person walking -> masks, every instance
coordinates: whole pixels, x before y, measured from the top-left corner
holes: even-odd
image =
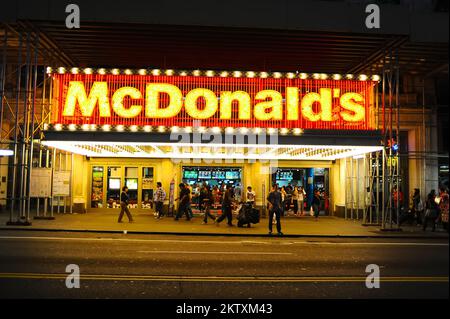
[[[179,200],[179,206],[178,211],[176,215],[175,219],[177,222],[184,213],[186,216],[187,221],[190,221],[191,217],[188,210],[189,209],[190,199],[191,201],[190,195],[191,193],[189,189],[184,183],[179,183],[180,191],[179,198],[176,200]]]
[[[203,224],[207,224],[208,220],[208,216],[209,217],[214,220],[215,220],[215,216],[212,215],[210,211],[211,211],[211,206],[213,202],[213,197],[212,192],[209,186],[205,183],[200,193],[200,199],[202,204],[202,208],[204,211],[204,217]]]
[[[315,221],[317,221],[319,216],[320,210],[321,198],[318,190],[315,190],[314,193],[314,195],[312,203],[313,212],[314,212]]]
[[[162,217],[163,213],[163,204],[166,197],[166,193],[164,189],[162,188],[162,184],[161,182],[157,182],[157,188],[154,194],[154,198],[153,200],[155,204],[155,210],[157,214],[156,219],[160,219]]]
[[[234,192],[233,185],[229,184],[226,189],[224,195],[222,203],[222,212],[221,216],[216,219],[215,222],[217,226],[226,218],[227,218],[228,226],[231,227],[233,226],[232,221],[232,207],[234,200]]]
[[[417,226],[418,225],[422,225],[423,223],[423,215],[424,207],[423,202],[421,198],[420,190],[416,188],[415,187],[414,192],[412,198],[412,211],[416,219]]]
[[[134,220],[128,207],[129,201],[128,189],[125,185],[122,189],[122,191],[120,197],[120,202],[121,210],[118,219],[118,223],[122,223],[122,220],[124,213],[126,214],[130,223],[134,222]]]
[[[436,226],[436,220],[438,219],[439,215],[439,207],[437,203],[436,202],[436,192],[437,191],[433,190],[428,194],[426,202],[426,208],[423,225],[423,231],[426,231],[427,226],[428,228],[428,224],[431,220],[432,224],[432,230],[434,233]]]
[[[278,235],[281,236],[283,235],[281,228],[281,215],[283,210],[282,205],[282,199],[281,194],[278,190],[278,187],[275,183],[272,187],[272,189],[267,198],[268,203],[269,215],[269,235],[272,235],[273,227],[273,222],[274,216],[276,219],[276,223]]]

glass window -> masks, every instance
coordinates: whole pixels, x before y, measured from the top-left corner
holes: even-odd
[[[150,209],[152,206],[153,195],[154,183],[154,174],[153,167],[143,167],[142,170],[142,198],[141,200],[142,204],[141,204],[143,209]]]
[[[121,181],[121,167],[108,167],[108,173],[107,171],[108,176],[107,191],[107,207],[110,208],[119,208],[120,206]]]
[[[137,208],[138,203],[138,168],[136,167],[126,167],[125,170],[125,185],[128,189],[129,201],[129,206],[132,208]]]
[[[91,199],[91,208],[102,208],[103,206],[103,188],[104,184],[103,180],[104,174],[104,168],[101,166],[94,166],[92,169],[92,178]]]

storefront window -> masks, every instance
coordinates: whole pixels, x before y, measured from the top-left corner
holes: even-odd
[[[151,207],[151,202],[153,198],[154,180],[154,175],[153,168],[151,167],[143,167],[142,170],[142,204],[141,204],[143,209],[150,209]]]
[[[121,168],[119,167],[108,167],[108,171],[107,198],[107,207],[110,208],[119,208],[120,206],[121,181]]]
[[[198,208],[198,197],[201,185],[205,183],[218,192],[218,197],[221,197],[221,195],[226,188],[226,185],[231,184],[235,185],[235,197],[239,201],[243,193],[241,178],[242,180],[242,168],[232,167],[193,167],[187,166],[183,168],[183,182],[186,183],[192,187],[192,208]]]
[[[104,168],[101,166],[94,166],[92,169],[92,179],[91,200],[91,208],[102,208],[103,206],[103,188],[104,184],[103,182],[104,172]]]
[[[136,167],[126,167],[125,170],[125,185],[128,189],[129,201],[129,206],[132,208],[137,208],[138,203],[138,168]]]

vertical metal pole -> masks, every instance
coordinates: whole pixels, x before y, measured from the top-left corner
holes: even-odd
[[[68,160],[67,155],[68,155],[66,151],[64,154],[64,171],[68,171],[67,170],[68,163],[67,158]],[[63,197],[64,202],[63,213],[66,214],[66,202],[67,196],[63,196]]]
[[[345,205],[344,212],[345,220],[349,219],[348,218],[348,208],[347,210],[348,204],[348,194],[349,192],[348,187],[349,189],[348,180],[348,171],[347,166],[348,168],[347,162],[347,158],[344,158],[344,169],[345,175],[344,179],[345,197]]]
[[[22,53],[23,42],[22,39],[22,35],[23,34],[19,33],[18,62],[17,66],[16,99],[15,119],[14,128],[14,143],[13,166],[13,172],[12,189],[11,193],[12,197],[10,215],[10,222],[13,222],[13,213],[15,208],[16,194],[16,189],[17,167],[18,163],[17,162],[18,157],[17,153],[18,149],[18,128],[19,106],[21,91],[21,75]],[[18,215],[19,218],[20,211]]]
[[[2,72],[0,75],[1,84],[0,87],[0,141],[2,140],[3,126],[3,122],[4,110],[3,106],[6,77],[7,47],[8,36],[8,32],[7,28],[4,28],[3,46],[2,65]]]
[[[62,159],[62,153],[60,150],[58,158],[59,164],[58,171],[61,171]],[[60,206],[61,200],[61,196],[58,195],[57,198],[57,212],[59,215],[60,211]]]
[[[397,140],[396,140],[398,148],[397,153],[396,169],[397,177],[397,186],[398,184],[397,194],[400,194],[400,190],[404,194],[405,194],[403,187],[401,172],[400,171],[401,165],[400,160],[401,162],[400,145],[401,147],[400,138],[400,119],[399,88],[399,81],[400,77],[399,70],[399,61],[398,48],[396,51],[396,87],[395,85],[396,95],[395,97],[396,101],[396,130]],[[400,200],[397,200],[397,205],[396,209],[397,213],[396,224],[399,228],[400,216],[400,210],[401,206]],[[405,196],[403,196],[404,201]],[[402,188],[400,189],[400,185]]]
[[[386,209],[385,211],[386,204],[385,206],[386,201],[385,196],[386,180],[385,175],[386,171],[385,167],[386,161],[386,151],[385,147],[383,147],[382,154],[382,203],[381,208],[382,206],[382,228],[385,228],[386,222]]]
[[[48,216],[47,215],[48,205],[48,199],[46,196],[44,199],[44,217]],[[50,153],[49,149],[46,149],[46,162],[45,167],[48,168],[49,168],[50,161],[49,160]]]
[[[75,154],[71,153],[71,160],[70,177],[70,214],[74,213],[73,212],[73,205],[74,201],[73,194],[73,184],[74,186],[73,179],[74,159],[74,155]]]
[[[356,164],[356,185],[355,189],[356,193],[356,219],[359,220],[360,201],[360,160],[358,159],[355,160]]]
[[[422,197],[427,196],[426,183],[426,157],[427,151],[426,142],[427,138],[426,123],[425,117],[426,117],[425,107],[426,109],[425,92],[425,78],[423,78],[422,97],[422,151],[422,165],[423,169],[421,181],[422,183]]]
[[[51,196],[51,217],[55,216],[54,215],[54,203],[53,186],[53,175],[56,169],[56,148],[53,149],[52,164],[52,179]]]
[[[27,140],[29,132],[28,117],[28,99],[30,80],[30,65],[31,61],[30,46],[30,34],[27,30],[26,59],[26,79],[24,96],[23,103],[23,132],[21,140],[22,145],[21,150],[22,148],[20,171],[20,214],[21,218],[26,218],[26,201],[25,196],[26,186],[25,177],[27,165],[28,153],[27,144]]]
[[[353,158],[350,157],[349,159],[350,163],[350,167],[351,177],[350,182],[351,180],[350,187],[350,192],[351,200],[350,198],[351,204],[351,217],[352,221],[354,218],[354,214],[353,216],[354,210],[354,173],[353,162]]]
[[[33,166],[34,139],[34,125],[35,123],[34,118],[36,93],[37,85],[37,80],[38,56],[39,36],[38,32],[35,38],[34,63],[34,68],[33,82],[31,113],[30,111],[31,123],[29,144],[30,150],[29,149],[28,170],[28,174],[25,186],[27,189],[27,194],[26,192],[28,204],[27,215],[27,221],[30,217],[30,208],[31,204],[30,193],[29,194],[30,188],[31,174]],[[41,159],[38,160],[41,161]]]

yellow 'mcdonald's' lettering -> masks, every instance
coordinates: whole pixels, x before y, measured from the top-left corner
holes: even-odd
[[[145,116],[155,118],[170,118],[176,116],[180,111],[182,107],[182,92],[177,86],[169,84],[159,84],[154,83],[146,85],[146,103]],[[169,103],[167,107],[163,108],[159,108],[160,102],[160,97],[161,93],[167,94],[169,98]]]
[[[81,116],[87,117],[91,117],[98,101],[100,117],[111,117],[108,93],[108,87],[106,82],[94,82],[90,91],[89,96],[87,96],[85,87],[83,82],[79,81],[70,81],[68,90],[63,112],[63,116],[74,116],[77,103],[78,102],[81,113]]]
[[[147,83],[145,87],[145,105],[138,104],[124,105],[124,99],[128,97],[133,100],[142,100],[143,92],[137,88],[128,86],[118,88],[112,95],[110,106],[108,83],[100,81],[94,82],[88,95],[84,83],[80,81],[70,81],[62,115],[69,117],[80,115],[84,117],[89,117],[93,116],[97,104],[99,117],[111,117],[111,108],[119,117],[132,118],[139,116],[144,111],[146,117],[153,118],[169,118],[176,117],[184,107],[187,114],[194,119],[207,119],[213,117],[218,111],[220,120],[230,120],[233,116],[233,101],[238,105],[236,120],[249,120],[253,118],[260,121],[281,120],[297,121],[301,117],[308,121],[332,121],[338,114],[344,121],[353,123],[367,120],[364,103],[364,95],[357,93],[349,92],[342,95],[332,96],[332,88],[319,88],[319,92],[312,92],[305,94],[301,99],[298,87],[286,87],[285,100],[280,92],[273,90],[262,90],[256,93],[254,97],[255,102],[252,114],[252,103],[250,94],[244,91],[220,91],[220,102],[215,92],[205,88],[194,88],[187,93],[183,104],[183,92],[176,85],[164,83]],[[339,106],[333,109],[333,98],[339,98]],[[204,102],[202,107],[198,107],[200,98]],[[283,102],[287,103],[285,112],[283,112]],[[78,105],[80,112],[75,113]],[[317,102],[317,108],[313,107]]]
[[[356,93],[344,93],[340,98],[340,103],[342,108],[347,111],[341,111],[340,115],[345,121],[352,122],[365,121],[365,108],[361,104],[364,100],[363,95]]]
[[[318,91],[321,93],[308,93],[303,97],[301,105],[301,111],[304,118],[308,120],[313,122],[321,120],[324,121],[332,121],[332,90],[327,88],[322,88]],[[313,102],[319,102],[321,107],[320,112],[316,113],[313,110]]]
[[[257,120],[282,120],[282,95],[278,91],[272,90],[264,90],[256,93],[255,99],[260,100],[270,98],[270,101],[260,102],[255,105],[254,114]],[[265,111],[269,110],[269,112]]]
[[[137,116],[141,113],[142,109],[142,105],[131,105],[127,110],[123,104],[123,100],[125,96],[129,96],[133,99],[142,99],[142,94],[138,89],[131,87],[122,87],[115,92],[112,98],[113,103],[112,104],[113,109],[116,114],[122,117],[128,118],[132,118]]]

